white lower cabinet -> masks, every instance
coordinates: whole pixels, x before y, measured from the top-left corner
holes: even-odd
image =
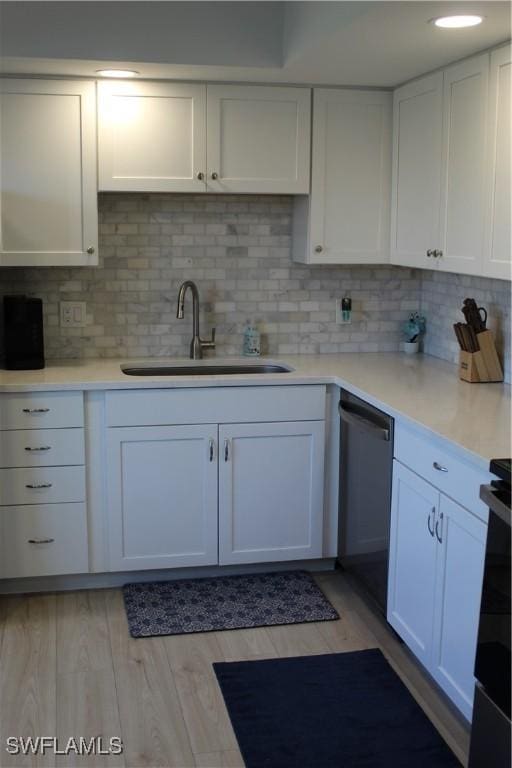
[[[471,720],[474,689],[473,669],[475,656],[487,526],[480,519],[442,494],[433,486],[395,460],[394,464],[388,593],[388,621],[465,716]]]
[[[441,494],[439,532],[442,542],[438,552],[434,626],[434,637],[431,670],[433,676],[458,707],[470,719],[473,705],[474,687],[473,665],[475,659],[485,552],[487,525],[466,510]]]
[[[395,461],[393,479],[388,601],[388,620],[423,664],[428,667],[432,652],[434,609],[434,589],[436,565],[436,541],[434,535],[435,515],[439,494],[435,488]]]
[[[307,559],[322,557],[324,437],[324,421],[125,427],[115,427],[107,429],[107,484],[110,567],[112,571]]]
[[[324,421],[296,422],[220,425],[219,430],[220,459],[219,464],[219,564],[229,564],[279,561],[321,557],[322,553]]]
[[[217,425],[187,425],[181,426],[110,428],[107,437],[109,533],[110,562],[111,570],[129,570],[217,564],[217,464],[216,459]]]
[[[0,539],[3,543],[0,560],[0,578],[37,577],[56,575],[84,573],[88,571],[87,513],[84,503],[72,503],[68,504],[36,504],[0,507]]]

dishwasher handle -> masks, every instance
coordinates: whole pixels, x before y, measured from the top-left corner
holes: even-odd
[[[341,419],[346,423],[352,426],[363,429],[368,432],[377,439],[389,442],[390,440],[390,429],[379,425],[373,421],[362,416],[346,408],[340,403],[338,408]]]

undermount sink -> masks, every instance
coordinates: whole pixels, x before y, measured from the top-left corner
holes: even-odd
[[[166,376],[225,375],[248,374],[281,374],[290,372],[294,369],[284,365],[275,363],[239,363],[226,363],[200,362],[185,364],[157,364],[121,365],[121,370],[124,374],[134,376]]]

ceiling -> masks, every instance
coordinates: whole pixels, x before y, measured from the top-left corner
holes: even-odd
[[[349,2],[150,2],[124,1],[82,2],[16,2],[0,2],[0,66],[4,73],[91,76],[101,67],[132,67],[148,78],[323,84],[330,85],[392,87],[433,69],[510,39],[510,2],[469,2],[445,0],[438,2],[388,0]],[[442,30],[428,22],[433,18],[452,13],[477,13],[485,17],[481,26],[462,30]]]

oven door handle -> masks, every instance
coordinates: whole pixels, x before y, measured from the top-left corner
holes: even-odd
[[[390,431],[388,428],[382,427],[372,421],[361,416],[346,408],[340,403],[338,408],[341,419],[348,424],[364,430],[369,433],[374,437],[380,440],[386,441],[390,441]]]

